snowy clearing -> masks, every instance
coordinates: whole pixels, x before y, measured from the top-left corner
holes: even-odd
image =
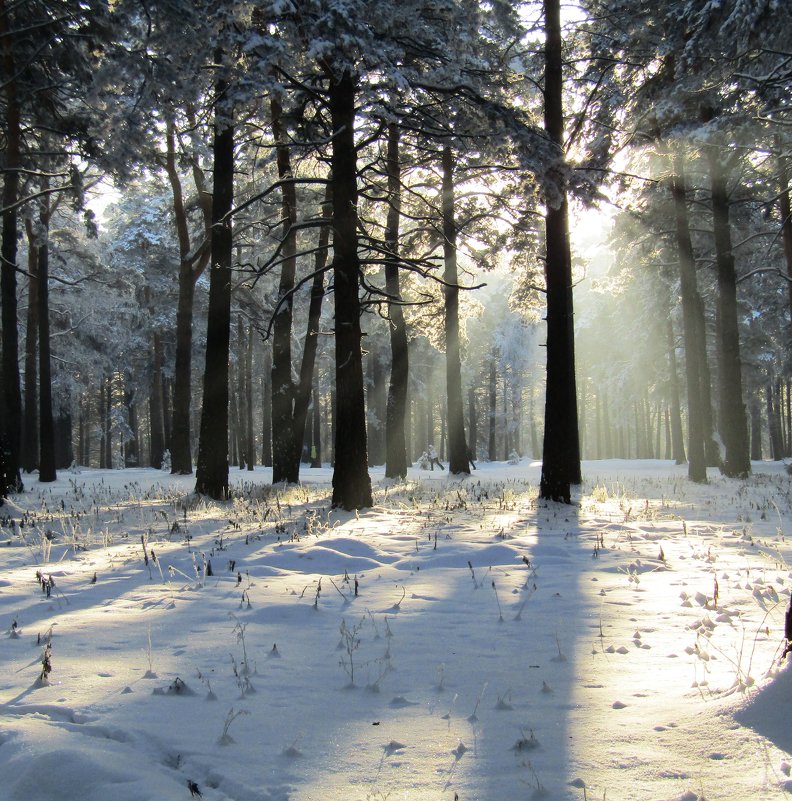
[[[194,480],[151,470],[82,471],[45,486],[28,479],[28,491],[0,509],[0,626],[4,643],[0,655],[0,798],[9,801],[172,801],[200,793],[205,801],[507,801],[532,798],[685,801],[785,798],[790,790],[792,673],[780,663],[791,583],[789,534],[792,519],[792,480],[780,463],[757,463],[749,481],[724,480],[713,471],[708,486],[690,484],[684,468],[665,462],[584,462],[585,482],[573,506],[537,506],[538,463],[482,464],[468,480],[412,468],[406,484],[392,485],[372,468],[376,507],[359,514],[329,511],[331,469],[303,469],[303,486],[277,489],[267,485],[268,470],[232,473],[239,497],[223,505],[190,496]]]

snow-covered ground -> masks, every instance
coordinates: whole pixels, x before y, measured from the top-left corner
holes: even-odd
[[[505,801],[534,798],[627,801],[779,799],[792,792],[792,673],[780,662],[791,579],[792,480],[780,464],[755,464],[752,479],[740,483],[713,474],[705,487],[688,483],[685,469],[665,462],[585,462],[585,482],[573,506],[537,504],[538,463],[484,464],[465,481],[413,467],[405,484],[390,484],[373,468],[376,506],[357,515],[329,511],[331,470],[303,469],[303,486],[272,489],[265,469],[233,473],[238,498],[224,505],[191,497],[192,480],[149,470],[63,472],[55,484],[30,486],[0,510],[0,800],[9,801],[175,801],[199,792],[206,801]],[[51,671],[41,679],[44,654]]]

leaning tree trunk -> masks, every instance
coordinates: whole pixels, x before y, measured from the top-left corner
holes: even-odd
[[[544,499],[571,503],[571,485],[581,483],[580,453],[576,389],[572,273],[568,225],[568,207],[566,193],[562,190],[561,202],[556,208],[549,206],[546,213],[545,236],[546,240],[547,372],[542,474],[540,484],[540,496]],[[562,44],[559,0],[544,0],[545,24],[545,75],[544,106],[545,128],[550,139],[558,148],[559,155],[563,154],[563,104]]]
[[[6,104],[5,149],[2,203],[2,243],[0,247],[0,300],[2,320],[2,360],[0,374],[0,448],[3,452],[2,467],[0,474],[0,498],[6,497],[8,493],[22,491],[23,487],[20,474],[20,457],[22,410],[18,358],[17,279],[17,204],[19,193],[19,181],[21,130],[20,109],[15,78],[16,68],[13,50],[13,37],[8,28],[8,13],[5,0],[0,0],[0,43],[6,80],[4,87]]]
[[[219,106],[228,88],[224,79],[217,81],[213,145],[214,161],[213,170],[212,241],[205,369],[203,379],[203,404],[201,414],[195,492],[223,501],[229,497],[228,428],[230,332],[231,322],[231,293],[233,242],[232,219],[234,164],[234,132],[231,109]],[[222,62],[222,53],[217,53],[217,63]]]
[[[672,192],[674,203],[683,318],[688,406],[688,476],[692,481],[703,482],[707,481],[704,441],[702,399],[700,379],[699,349],[697,345],[698,294],[695,267],[695,262],[690,233],[682,156],[676,155],[674,159],[674,175],[672,183]]]
[[[399,273],[399,233],[401,213],[401,176],[399,156],[399,130],[396,124],[390,124],[388,135],[387,166],[388,186],[388,210],[386,222],[385,239],[387,254],[385,266],[385,280],[388,299],[388,312],[391,354],[391,369],[386,410],[386,446],[385,477],[405,479],[407,472],[407,451],[405,431],[409,361],[407,331],[402,304]]]
[[[48,275],[49,271],[49,246],[48,242],[50,214],[49,197],[42,198],[40,219],[42,234],[42,240],[39,245],[38,264],[38,286],[39,360],[39,437],[40,449],[39,482],[52,482],[56,480],[55,453],[55,437],[52,394],[51,353],[49,313]]]
[[[442,182],[442,212],[444,255],[445,342],[446,348],[446,362],[447,416],[449,474],[470,474],[467,444],[465,436],[459,336],[459,295],[457,257],[457,237],[454,204],[454,159],[450,147],[445,147],[442,154],[443,177]]]
[[[333,269],[335,305],[336,383],[336,415],[332,506],[348,510],[370,507],[372,503],[371,481],[368,471],[364,386],[362,365],[359,291],[361,272],[358,250],[358,238],[356,146],[354,142],[356,81],[347,70],[340,77],[330,76],[329,99],[332,134],[331,170],[333,183]]]
[[[747,417],[742,392],[742,374],[738,325],[737,286],[735,266],[731,237],[726,175],[718,151],[713,147],[707,151],[710,173],[718,288],[717,308],[719,369],[718,374],[719,405],[718,428],[725,451],[721,464],[721,472],[728,477],[745,478],[751,471]]]

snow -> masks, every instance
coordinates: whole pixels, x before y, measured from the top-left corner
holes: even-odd
[[[206,801],[321,801],[575,799],[654,801],[776,800],[792,790],[791,673],[782,662],[784,616],[792,586],[788,527],[792,521],[792,480],[779,463],[755,463],[753,477],[740,483],[711,473],[707,486],[688,483],[685,469],[663,461],[584,462],[585,481],[572,506],[536,503],[540,465],[523,460],[518,465],[482,463],[469,479],[411,468],[406,483],[392,483],[373,467],[375,506],[358,514],[329,510],[331,469],[304,469],[300,487],[272,488],[268,470],[231,472],[239,496],[222,505],[191,496],[194,479],[148,470],[66,472],[52,485],[35,484],[0,509],[0,765],[3,801],[190,799],[193,781]],[[41,681],[43,649],[51,637],[51,673]]]

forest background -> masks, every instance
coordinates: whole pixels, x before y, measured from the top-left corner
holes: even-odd
[[[467,474],[476,460],[542,456],[541,496],[566,502],[580,477],[580,458],[659,457],[689,463],[688,477],[704,482],[708,465],[737,478],[749,474],[752,460],[792,454],[792,399],[788,353],[792,264],[789,174],[792,8],[776,0],[711,2],[586,0],[563,10],[558,3],[326,0],[241,2],[0,0],[2,168],[2,496],[21,488],[28,473],[47,483],[72,463],[102,467],[149,465],[196,476],[196,490],[218,499],[229,496],[228,466],[271,465],[273,482],[296,482],[305,464],[334,463],[333,504],[349,510],[371,505],[370,464],[385,464],[385,476],[399,479],[432,443],[452,473]]]

